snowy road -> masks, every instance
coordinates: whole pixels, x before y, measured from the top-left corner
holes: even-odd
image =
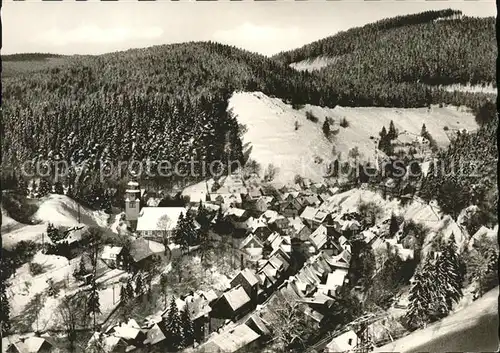
[[[499,323],[498,312],[498,300],[499,290],[498,287],[489,292],[466,308],[455,313],[445,318],[439,322],[433,324],[422,330],[415,331],[411,334],[392,343],[376,349],[373,352],[399,352],[403,353],[430,352],[492,352],[497,351],[499,347],[498,328]]]

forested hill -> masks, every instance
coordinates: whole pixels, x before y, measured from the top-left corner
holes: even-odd
[[[299,103],[313,101],[319,94],[311,94],[319,85],[306,73],[299,73],[285,65],[260,55],[219,44],[202,42],[159,46],[96,56],[78,56],[61,58],[59,64],[37,69],[30,60],[25,62],[31,66],[31,70],[21,71],[3,79],[3,92],[2,167],[15,167],[24,161],[35,158],[42,160],[62,159],[78,164],[86,162],[96,170],[101,161],[158,160],[175,162],[192,158],[209,162],[213,160],[240,160],[243,156],[237,120],[226,111],[228,98],[236,90],[255,90]]]
[[[478,106],[479,96],[452,94],[439,89],[436,85],[461,84],[493,84],[496,88],[496,64],[497,52],[495,22],[495,17],[481,18],[464,17],[459,11],[449,10],[442,10],[392,18],[348,30],[309,44],[301,48],[277,54],[274,59],[287,64],[313,60],[317,58],[324,58],[329,64],[316,71],[331,87],[336,87],[346,98],[357,94],[368,105],[382,105],[390,100],[396,105],[398,98],[406,106],[427,100],[438,103],[439,101],[472,106]]]

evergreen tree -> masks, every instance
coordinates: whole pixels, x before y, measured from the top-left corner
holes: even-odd
[[[395,236],[399,229],[399,225],[396,217],[394,213],[392,213],[390,221],[389,230],[389,234],[391,238]]]
[[[192,321],[190,316],[188,304],[186,303],[184,310],[181,313],[182,330],[183,334],[183,346],[186,347],[191,346],[194,342],[195,337],[194,336],[194,326],[193,321]]]
[[[186,224],[185,218],[183,213],[181,213],[178,219],[177,225],[175,230],[174,231],[174,242],[184,248],[187,247],[187,244],[185,236]]]
[[[165,327],[166,331],[167,341],[171,349],[176,350],[180,348],[184,340],[183,337],[183,326],[175,300],[176,299],[172,296],[167,314],[164,320]]]
[[[428,136],[428,132],[426,128],[426,126],[427,125],[423,124],[421,129],[421,133],[420,135],[425,138]]]
[[[327,120],[325,119],[324,123],[323,124],[322,129],[324,134],[328,139],[330,136],[330,126]]]
[[[10,332],[11,328],[10,313],[10,308],[6,293],[6,282],[7,278],[4,268],[5,262],[0,269],[0,291],[1,325],[1,331],[2,337],[7,336]]]
[[[142,295],[144,291],[143,285],[144,287],[144,282],[142,277],[142,273],[138,273],[136,277],[135,288],[135,295],[138,296]]]
[[[397,134],[398,135],[393,122],[391,119],[389,127],[389,132],[388,130],[387,136],[389,140],[393,140],[397,138]]]
[[[39,198],[40,197],[43,197],[50,193],[52,190],[51,184],[50,183],[47,179],[43,178],[42,177],[39,181],[38,189],[37,189]]]
[[[94,332],[96,329],[96,315],[101,314],[100,305],[99,295],[97,283],[94,276],[92,280],[91,288],[87,301],[87,315],[93,315],[93,322]]]
[[[460,260],[457,254],[457,249],[453,233],[449,239],[437,261],[436,268],[439,278],[439,283],[446,299],[446,303],[448,310],[451,310],[454,302],[458,302],[463,295],[462,291],[464,276]]]
[[[410,289],[409,298],[409,304],[407,312],[405,315],[406,320],[411,328],[422,328],[429,320],[429,314],[432,309],[433,295],[433,291],[432,284],[429,277],[432,270],[432,259],[428,258],[422,268],[414,275],[414,283]]]
[[[379,144],[378,145],[378,149],[380,150],[389,156],[391,156],[393,151],[392,150],[391,140],[384,126],[379,134],[380,136]]]

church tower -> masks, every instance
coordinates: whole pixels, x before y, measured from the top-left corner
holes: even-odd
[[[139,184],[131,180],[127,185],[125,201],[125,212],[126,220],[130,223],[131,227],[135,229],[140,210],[140,193]]]

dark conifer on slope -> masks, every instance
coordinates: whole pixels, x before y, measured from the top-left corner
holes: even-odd
[[[464,275],[457,251],[457,249],[453,233],[451,236],[437,260],[436,268],[439,280],[440,287],[441,287],[446,299],[447,310],[451,310],[454,302],[458,302],[462,296],[462,291]]]
[[[194,326],[190,316],[188,303],[187,305],[187,302],[186,305],[184,309],[181,313],[180,318],[182,323],[183,341],[183,346],[186,347],[191,346],[194,342]]]
[[[168,311],[164,321],[167,339],[166,340],[167,344],[171,349],[176,350],[181,347],[184,340],[183,333],[183,326],[176,303],[174,297],[172,297],[170,302]]]
[[[431,300],[431,294],[429,290],[427,282],[424,276],[426,274],[421,272],[423,271],[418,271],[415,275],[413,284],[410,290],[409,297],[409,305],[408,310],[405,317],[410,327],[415,327],[413,328],[421,327],[425,325],[427,321],[427,317],[429,310],[429,304]]]

